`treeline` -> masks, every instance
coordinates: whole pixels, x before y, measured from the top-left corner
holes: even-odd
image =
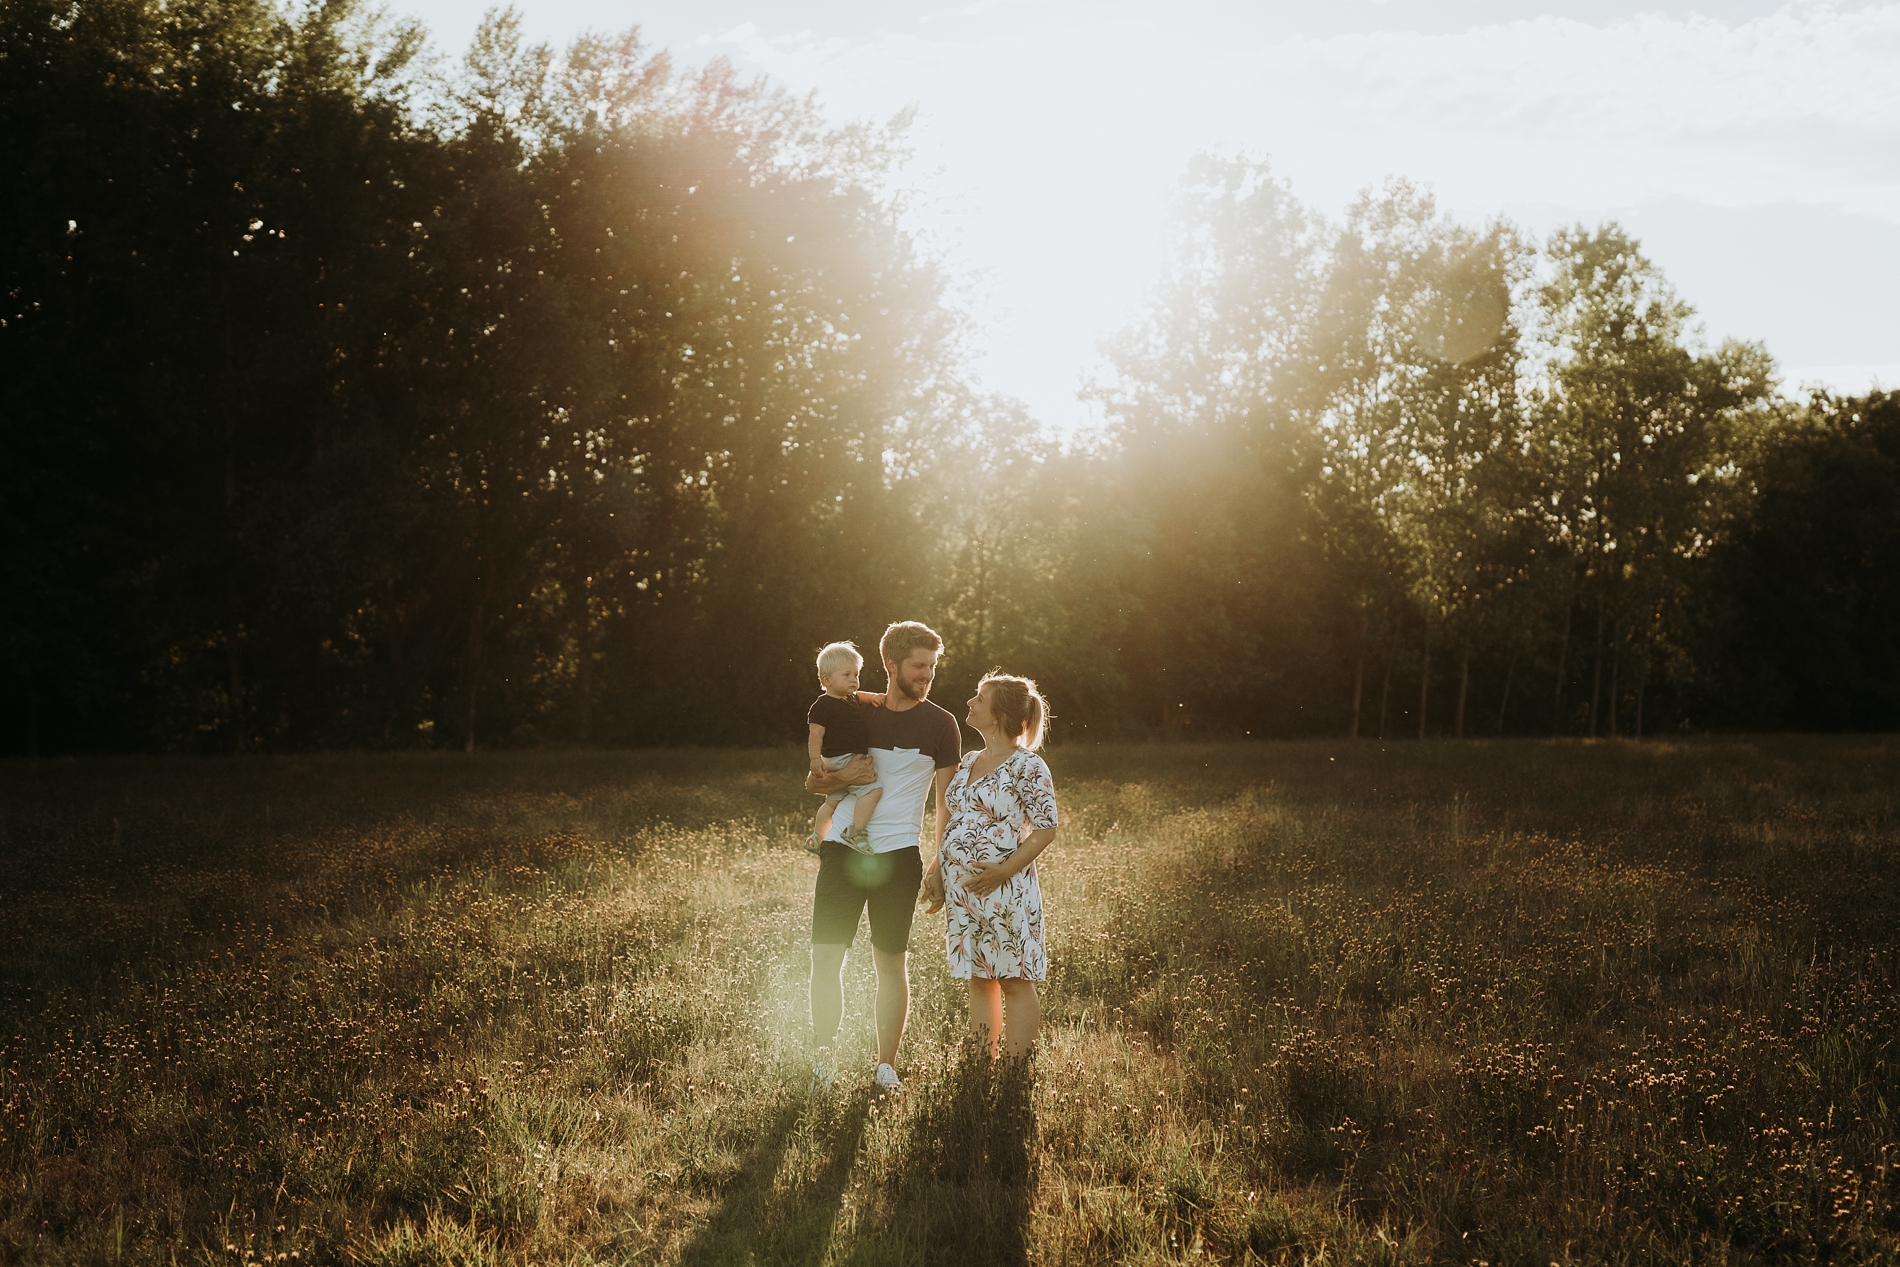
[[[1894,547],[1900,544],[1900,399],[1782,401],[1760,348],[1697,346],[1689,309],[1614,225],[1531,243],[1506,226],[1460,227],[1403,184],[1367,195],[1340,225],[1316,217],[1256,163],[1200,159],[1185,181],[1174,256],[1144,319],[1112,342],[1112,372],[1091,388],[1111,426],[1089,443],[1058,445],[1012,404],[974,390],[944,270],[905,232],[902,129],[831,125],[813,104],[720,66],[681,68],[629,35],[581,39],[559,54],[524,42],[510,12],[493,13],[452,73],[430,63],[422,33],[335,2],[287,12],[256,0],[15,0],[0,11],[0,286],[0,498],[7,751],[759,742],[798,739],[815,648],[843,635],[870,647],[887,619],[926,618],[950,639],[940,695],[952,702],[993,663],[1043,679],[1066,739],[1151,734],[1618,734],[1707,726],[1890,727],[1900,716]]]
[[[1117,429],[1103,469],[1116,472],[1155,577],[1140,610],[1159,614],[1147,659],[1193,678],[1147,699],[1147,718],[1180,716],[1221,729],[1253,717],[1269,728],[1371,735],[1629,735],[1713,727],[1871,729],[1900,725],[1895,623],[1900,611],[1900,395],[1792,402],[1776,394],[1773,362],[1758,344],[1701,347],[1693,312],[1619,226],[1577,227],[1535,244],[1503,221],[1473,229],[1439,214],[1428,194],[1400,181],[1361,195],[1340,224],[1315,217],[1259,164],[1201,158],[1185,181],[1172,260],[1145,317],[1111,344],[1113,372],[1095,393]]]

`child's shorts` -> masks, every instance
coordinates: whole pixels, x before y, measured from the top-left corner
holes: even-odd
[[[836,803],[881,788],[881,782],[874,781],[870,784],[852,786],[829,795],[826,800]],[[857,756],[866,754],[846,753],[835,757],[822,758],[828,770],[835,771],[842,769]]]

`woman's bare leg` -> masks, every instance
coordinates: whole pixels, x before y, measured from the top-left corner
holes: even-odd
[[[969,982],[970,1022],[979,1042],[986,1044],[993,1059],[996,1054],[1004,1029],[1003,997],[1000,983],[996,980],[972,977]]]
[[[1021,1057],[1033,1047],[1038,1035],[1040,1016],[1039,998],[1033,981],[1014,977],[990,984],[1000,986],[1001,999],[1005,1012],[1004,1035],[1008,1054],[1013,1058]]]

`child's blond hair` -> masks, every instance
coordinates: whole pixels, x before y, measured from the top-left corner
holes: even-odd
[[[816,660],[817,671],[821,676],[835,673],[847,663],[863,668],[863,656],[851,641],[840,641],[828,644],[818,654]]]

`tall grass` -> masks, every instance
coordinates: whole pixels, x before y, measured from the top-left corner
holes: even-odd
[[[1330,744],[1068,748],[1051,754],[1067,825],[1042,869],[1053,937],[1044,1041],[1030,1066],[992,1066],[964,1045],[961,989],[944,974],[937,922],[919,918],[903,1096],[870,1096],[870,977],[862,940],[849,968],[843,1079],[831,1095],[808,1094],[802,993],[812,864],[796,847],[808,816],[797,754],[696,752],[49,763],[0,767],[0,1167],[0,1259],[10,1262],[661,1263],[1894,1261],[1900,1250],[1893,1192],[1900,748],[1882,739],[1672,744]]]

